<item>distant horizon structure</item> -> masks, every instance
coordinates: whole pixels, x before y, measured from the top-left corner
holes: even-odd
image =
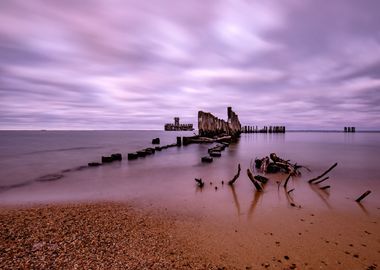
[[[194,131],[193,124],[180,124],[180,118],[178,117],[174,117],[174,123],[166,123],[164,126],[164,130],[167,131]]]
[[[198,128],[200,136],[208,137],[219,136],[222,134],[228,135],[236,138],[240,136],[241,130],[241,125],[238,116],[232,109],[232,107],[227,107],[227,115],[228,119],[226,121],[215,116],[208,112],[198,111]]]
[[[258,128],[258,126],[243,126],[241,132],[244,133],[285,133],[286,131],[286,127],[284,126],[265,126],[261,129]]]
[[[350,132],[348,133],[355,132],[356,132],[356,127],[344,127],[344,132]]]

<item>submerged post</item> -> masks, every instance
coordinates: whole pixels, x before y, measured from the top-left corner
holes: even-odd
[[[182,144],[182,139],[179,135],[179,137],[177,137],[177,146],[181,146]]]

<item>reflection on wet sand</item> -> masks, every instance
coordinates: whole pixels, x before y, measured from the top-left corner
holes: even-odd
[[[232,185],[229,185],[230,190],[231,189],[233,197],[234,203],[235,206],[237,211],[237,215],[239,216],[241,215],[241,211],[240,206],[237,195],[235,189],[236,188]]]
[[[254,196],[250,207],[248,213],[248,219],[251,219],[254,211],[260,198],[262,197],[263,193],[262,191],[258,191],[256,190],[254,194]]]
[[[332,209],[332,207],[329,202],[328,200],[329,196],[329,193],[325,190],[321,190],[319,186],[311,184],[309,184],[310,188],[317,194],[326,205],[329,209]]]
[[[369,216],[369,213],[365,206],[361,203],[359,203],[361,202],[357,203],[360,209],[368,216]]]

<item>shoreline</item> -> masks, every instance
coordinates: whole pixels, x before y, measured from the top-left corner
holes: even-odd
[[[18,267],[31,268],[74,268],[173,269],[366,269],[377,269],[380,262],[380,236],[377,228],[380,221],[379,210],[370,216],[342,213],[312,211],[303,209],[284,213],[280,211],[260,213],[259,218],[246,222],[239,220],[222,220],[211,217],[187,215],[157,207],[140,206],[136,203],[93,202],[89,203],[68,203],[46,204],[18,207],[0,207],[1,238],[0,245],[0,268],[5,269]]]
[[[105,269],[185,269],[189,266],[194,269],[214,268],[193,252],[188,251],[189,245],[182,242],[172,231],[175,221],[172,217],[153,214],[124,203],[103,202],[103,203],[46,204],[29,207],[0,207],[0,222],[2,230],[0,236],[0,269],[27,268],[52,269],[50,268],[75,269],[100,268]]]

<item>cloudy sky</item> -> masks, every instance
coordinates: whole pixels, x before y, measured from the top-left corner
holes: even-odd
[[[281,124],[293,129],[334,129],[349,125],[364,129],[380,129],[380,0],[345,0],[223,1],[204,0],[192,1],[64,0],[39,1],[35,0],[0,0],[0,129],[161,129],[165,122],[171,122],[174,116],[179,116],[183,122],[196,123],[197,110],[209,111],[220,117],[226,118],[226,107],[231,105],[239,115],[242,124]]]

